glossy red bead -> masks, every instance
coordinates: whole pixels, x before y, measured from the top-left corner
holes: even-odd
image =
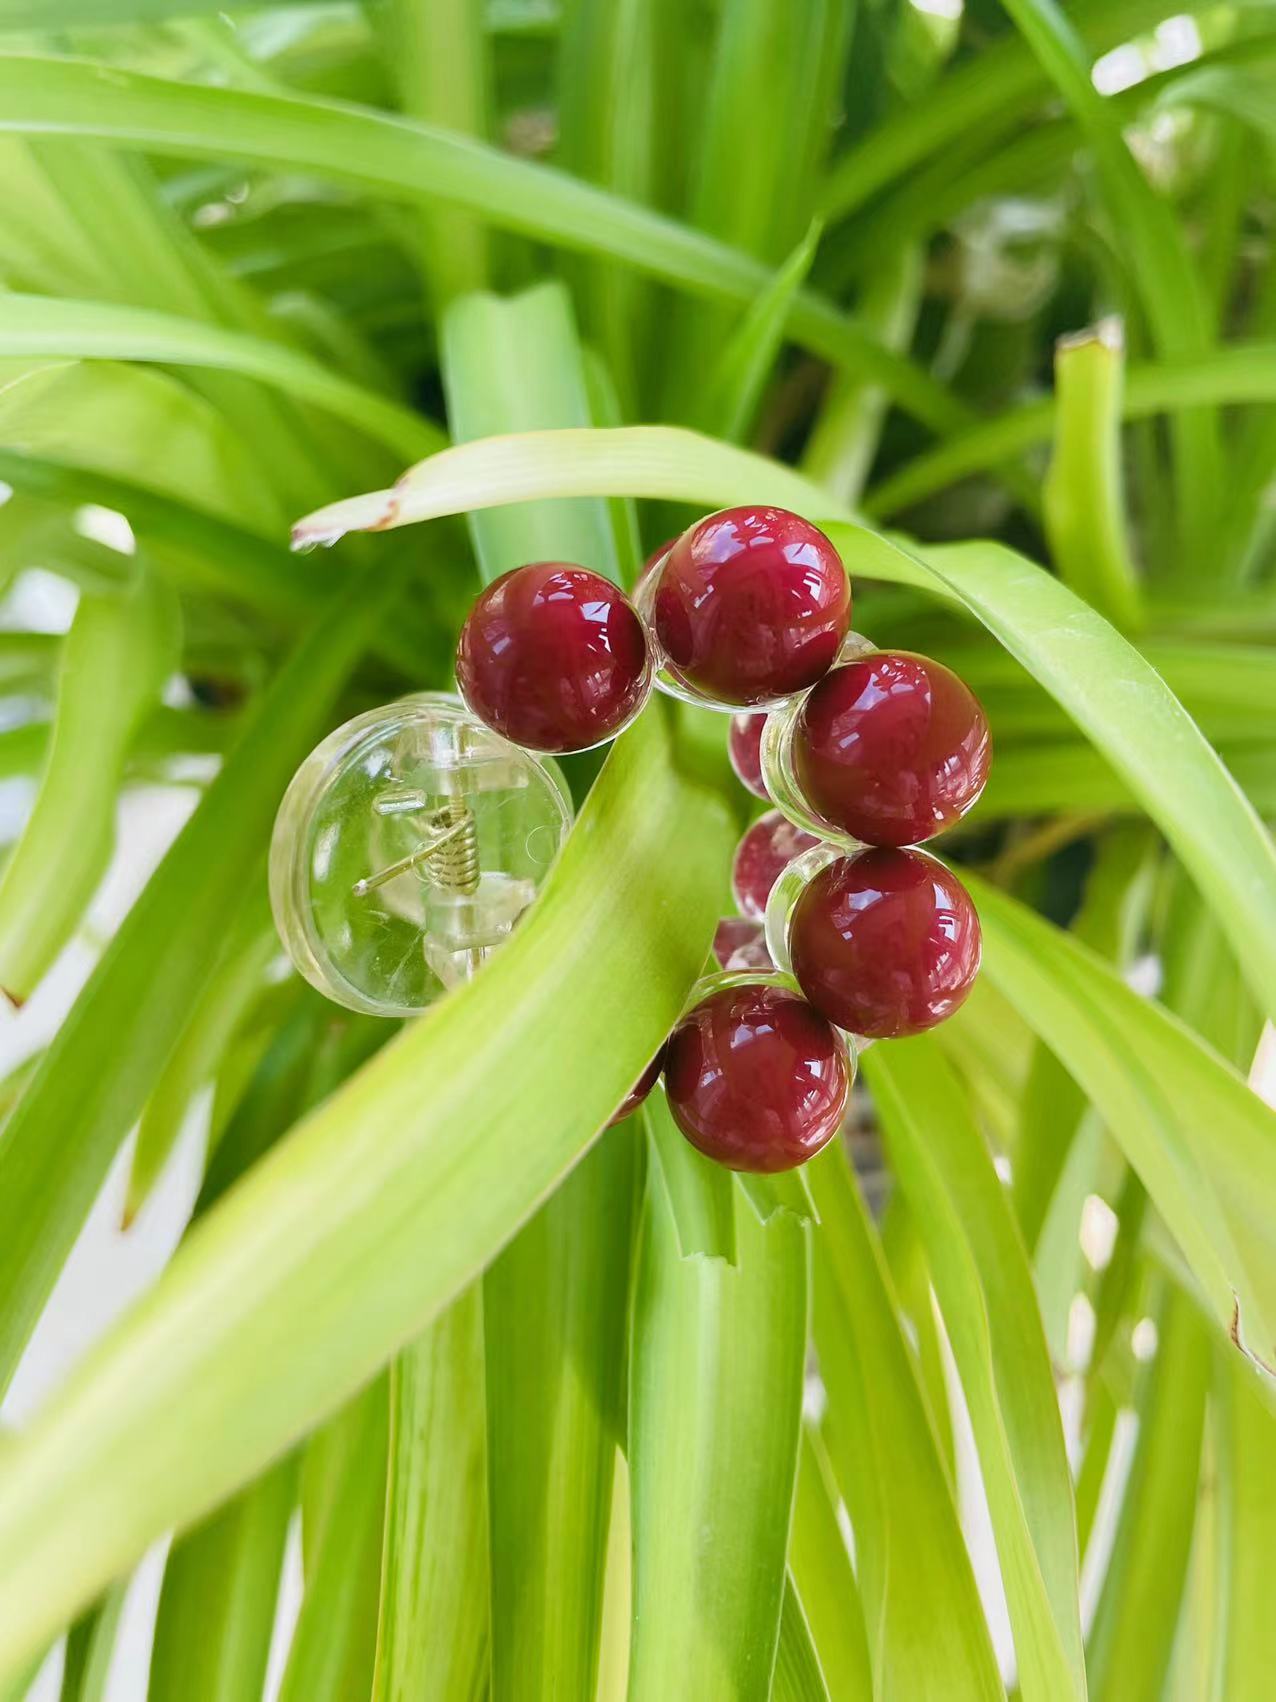
[[[650,681],[648,646],[642,622],[624,593],[609,580],[580,566],[542,561],[521,567],[498,578],[479,595],[462,629],[457,654],[457,682],[468,707],[491,728],[516,744],[538,751],[564,753],[590,748],[622,730],[643,703]]]
[[[765,714],[742,713],[731,716],[728,744],[729,760],[734,773],[747,790],[759,798],[766,799],[770,796],[762,774],[760,745],[767,718]]]
[[[806,1001],[787,989],[765,984],[744,984],[712,992],[684,1017],[670,1037],[665,1058],[665,1083],[671,1112],[684,1135],[705,1155],[733,1169],[765,1173],[787,1170],[808,1160],[834,1136],[844,1112],[851,1082],[845,1041]]]
[[[683,533],[670,550],[656,585],[653,613],[656,634],[667,661],[687,683],[715,701],[745,706],[782,698],[814,684],[832,664],[850,624],[851,590],[841,559],[824,533],[797,515],[775,507],[739,507],[711,515]]]
[[[814,836],[791,823],[778,810],[768,812],[751,825],[738,844],[732,867],[732,892],[738,907],[745,917],[758,919],[763,918],[774,882],[793,859],[820,843]]]
[[[660,1075],[664,1059],[664,1048],[663,1046],[644,1070],[633,1087],[612,1116],[608,1126],[618,1123],[631,1114],[645,1101]]]
[[[815,875],[799,896],[790,919],[789,945],[793,974],[810,1004],[838,1027],[867,1038],[896,1038],[925,1031],[955,1012],[967,996],[980,964],[981,934],[977,913],[962,883],[933,857],[910,849],[876,848],[837,860]]]
[[[775,967],[767,944],[764,926],[760,921],[738,916],[720,920],[714,936],[712,949],[717,962],[724,971],[737,972],[771,972]]]
[[[912,653],[882,651],[832,670],[814,687],[803,704],[793,731],[792,769],[806,803],[819,818],[868,844],[899,846],[922,842],[959,820],[976,803],[986,781],[992,754],[987,719],[977,699],[955,673],[937,662]]]

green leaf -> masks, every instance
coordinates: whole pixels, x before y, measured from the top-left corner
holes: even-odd
[[[488,1487],[492,1536],[492,1697],[538,1694],[593,1695],[597,1673],[608,1523],[616,1448],[622,1434],[624,1358],[629,1295],[637,1126],[628,1120],[609,1132],[487,1271],[483,1287],[487,1351]]]
[[[1216,1690],[1217,1700],[1263,1694],[1276,1660],[1276,1625],[1267,1607],[1269,1601],[1266,1559],[1276,1536],[1276,1454],[1273,1413],[1253,1384],[1251,1371],[1241,1360],[1216,1353],[1212,1391],[1224,1512],[1224,1563],[1225,1593],[1221,1631],[1222,1651]]]
[[[949,72],[921,104],[906,103],[842,156],[830,172],[824,195],[824,210],[830,218],[853,211],[894,180],[905,177],[921,161],[950,147],[981,121],[994,114],[998,121],[989,143],[994,146],[1000,133],[1010,134],[1047,92],[1047,80],[1037,61],[1023,41],[1003,37]],[[1151,28],[1165,16],[1164,0],[1074,0],[1073,10],[1087,42],[1096,52],[1118,45]]]
[[[122,478],[172,499],[207,509],[233,523],[267,535],[278,535],[285,509],[280,492],[222,413],[176,377],[157,369],[105,361],[29,361],[0,364],[0,442],[7,451],[80,466],[110,478]],[[153,452],[157,442],[166,446],[162,457]]]
[[[696,122],[686,141],[687,206],[695,225],[773,266],[791,253],[815,212],[818,173],[839,101],[852,15],[840,0],[726,0],[718,8],[697,101]],[[672,418],[705,418],[696,402],[702,385],[713,370],[711,354],[726,344],[732,319],[715,305],[676,302],[669,330],[665,411]],[[765,110],[769,122],[757,123],[757,112]]]
[[[790,1545],[790,1577],[811,1633],[821,1669],[836,1702],[869,1702],[873,1692],[867,1637],[855,1574],[838,1519],[837,1495],[824,1449],[809,1425],[803,1427]]]
[[[786,1172],[770,1174],[740,1172],[732,1179],[761,1224],[765,1227],[777,1213],[787,1212],[802,1224],[819,1221],[803,1168]]]
[[[812,1187],[822,1220],[815,1241],[815,1340],[828,1397],[830,1454],[839,1489],[847,1505],[855,1535],[858,1580],[868,1634],[875,1697],[891,1702],[925,1696],[941,1673],[946,1702],[1005,1697],[950,1484],[910,1358],[880,1252],[843,1152],[834,1144],[810,1164]]]
[[[1089,1665],[1094,1702],[1154,1702],[1162,1696],[1186,1574],[1197,1501],[1202,1434],[1210,1360],[1209,1342],[1190,1299],[1173,1294],[1159,1315],[1157,1355],[1138,1402],[1139,1440],[1090,1640]]]
[[[1123,332],[1119,321],[1107,321],[1091,331],[1059,340],[1055,364],[1058,404],[1053,458],[1044,485],[1044,515],[1052,557],[1062,578],[1085,600],[1121,628],[1136,628],[1141,615],[1137,579],[1130,553],[1121,463],[1120,422],[1124,356]]]
[[[19,1004],[34,990],[76,928],[108,865],[114,842],[114,814],[126,758],[142,717],[154,707],[177,659],[179,614],[171,591],[141,567],[128,593],[82,594],[63,646],[52,740],[36,799],[21,835],[0,876],[0,987]]]
[[[1233,343],[1198,357],[1159,361],[1130,367],[1122,401],[1122,414],[1127,423],[1194,406],[1266,403],[1276,398],[1276,343]],[[1056,403],[1053,398],[1022,404],[950,438],[912,460],[867,493],[863,507],[869,515],[879,517],[895,513],[976,472],[988,470],[1017,457],[1035,445],[1049,441],[1055,430]]]
[[[943,1462],[950,1481],[956,1483],[955,1435],[948,1381],[948,1347],[939,1324],[932,1279],[918,1225],[900,1188],[892,1188],[879,1223],[879,1238],[900,1317],[912,1348],[913,1362],[931,1418]]]
[[[764,1229],[738,1204],[736,1214],[737,1263],[681,1253],[665,1192],[648,1186],[633,1313],[630,1377],[629,1455],[634,1546],[634,1593],[629,1702],[663,1702],[673,1694],[740,1702],[769,1697],[785,1587],[785,1559],[798,1446],[807,1330],[807,1230],[784,1213]]]
[[[146,308],[7,293],[0,325],[0,358],[57,358],[147,362],[239,373],[331,412],[385,445],[397,455],[429,454],[443,445],[444,435],[422,416],[331,371],[304,354],[268,340]]]
[[[1078,123],[1092,149],[1107,210],[1156,348],[1167,357],[1198,355],[1206,352],[1213,338],[1204,293],[1180,223],[1170,203],[1153,188],[1128,146],[1120,120],[1093,84],[1090,63],[1074,24],[1054,0],[1001,0]],[[1179,545],[1194,571],[1201,552],[1208,547],[1210,525],[1219,508],[1223,467],[1217,421],[1211,413],[1191,411],[1176,415],[1170,424],[1175,446],[1175,491],[1180,517]]]
[[[387,1384],[379,1377],[312,1438],[303,1456],[301,1476],[304,1595],[279,1693],[280,1702],[340,1702],[370,1694],[375,1653],[387,1468]]]
[[[294,652],[262,699],[241,740],[126,918],[46,1051],[40,1067],[0,1136],[0,1383],[6,1383],[121,1142],[142,1108],[187,1018],[191,1001],[214,962],[226,920],[263,853],[273,816],[292,771],[322,730],[333,697],[359,656],[381,609],[379,594],[358,579]],[[119,1045],[119,1012],[130,1012],[133,1038],[127,1049]]]
[[[489,1692],[489,1595],[482,1294],[477,1283],[465,1291],[392,1365],[390,1376],[390,1453],[379,1626],[372,1702],[477,1702]]]
[[[980,801],[980,819],[986,824],[998,819],[1054,813],[1142,815],[1142,807],[1131,788],[1094,747],[1077,743],[999,748],[986,792]],[[1276,815],[1276,751],[1265,747],[1239,746],[1220,748],[1221,761],[1256,811],[1266,819]]]
[[[182,18],[217,12],[217,0],[0,0],[0,28],[54,30],[73,25],[97,27],[156,22],[172,17]],[[237,10],[248,11],[268,5],[275,7],[307,4],[310,0],[238,0]]]
[[[774,1679],[770,1694],[774,1702],[830,1702],[830,1697],[801,1604],[789,1579],[784,1592]]]
[[[1210,68],[1189,71],[1175,82],[1158,100],[1158,105],[1171,109],[1180,105],[1201,106],[1242,122],[1256,133],[1257,139],[1270,143],[1276,139],[1276,115],[1272,111],[1270,78],[1242,67]]]
[[[805,282],[817,249],[822,228],[817,220],[775,274],[769,286],[759,294],[722,350],[707,378],[694,410],[697,423],[707,433],[734,441],[747,439],[767,381],[781,348],[793,298]]]
[[[651,1158],[649,1186],[662,1186],[665,1192],[681,1257],[701,1255],[736,1264],[736,1188],[732,1174],[703,1155],[685,1139],[673,1121],[662,1084],[653,1089],[640,1112],[648,1132]]]
[[[428,10],[413,0],[393,0],[384,20],[390,69],[406,112],[449,128],[455,133],[481,136],[486,132],[489,100],[483,6],[471,0],[435,0]],[[484,286],[488,265],[488,237],[481,221],[452,210],[421,211],[420,262],[435,309],[441,309],[455,295]]]
[[[833,0],[727,0],[720,10],[703,100],[697,156],[689,162],[691,211],[696,225],[772,262],[791,250],[814,211],[815,178],[829,137],[850,30],[849,9]],[[771,122],[757,123],[758,111],[765,109]],[[775,146],[776,134],[784,135],[784,146]]]
[[[109,1677],[130,1580],[126,1578],[112,1585],[94,1606],[83,1614],[69,1629],[66,1642],[60,1697],[60,1702],[107,1702]]]
[[[1175,638],[1150,636],[1140,644],[1141,652],[1216,744],[1267,745],[1266,716],[1276,713],[1276,681],[1273,677],[1270,648],[1261,642],[1243,643],[1193,635]],[[1011,754],[1022,754],[1018,741],[1062,743],[1071,731],[1068,717],[1011,656],[979,636],[975,640],[943,644],[943,660],[963,677],[979,697],[996,728],[1016,742]]]
[[[993,542],[928,547],[922,559],[864,528],[827,518],[831,500],[799,475],[762,457],[675,429],[646,427],[607,431],[530,434],[455,447],[409,471],[394,492],[350,499],[302,522],[294,533],[302,542],[334,538],[351,527],[380,527],[538,496],[602,494],[656,497],[720,506],[740,501],[771,501],[825,523],[852,574],[928,589],[961,601],[1060,704],[1100,750],[1165,834],[1215,910],[1265,1010],[1276,1011],[1276,849],[1255,812],[1189,716],[1144,657],[1053,575]]]
[[[589,427],[591,409],[570,300],[562,286],[552,282],[508,299],[489,294],[468,295],[454,303],[443,319],[442,367],[449,398],[449,418],[455,440],[488,439],[492,433],[542,432],[547,428]],[[531,559],[566,559],[583,563],[615,580],[621,577],[606,501],[548,501],[504,506],[475,503],[469,524],[484,583]]]
[[[675,128],[668,72],[676,67],[681,20],[665,0],[616,0],[602,7],[585,0],[568,0],[562,9],[557,66],[558,157],[564,169],[639,203],[655,202],[661,154],[675,150],[669,133]],[[650,356],[652,291],[643,280],[604,258],[579,263],[581,316],[588,338],[597,346],[622,395],[631,403],[654,387]]]
[[[260,533],[234,524],[195,505],[159,493],[143,485],[93,468],[0,448],[0,478],[16,490],[69,506],[94,503],[125,513],[144,544],[171,545],[195,555],[204,573],[180,588],[210,590],[261,609],[295,616],[313,606],[315,583],[331,585],[332,576],[299,559]],[[171,566],[171,556],[163,551],[165,566]]]
[[[291,1455],[204,1520],[176,1538],[166,1561],[152,1648],[147,1702],[236,1702],[260,1694],[265,1680],[286,1536],[295,1501],[297,1464]]]
[[[78,135],[187,157],[257,161],[277,170],[294,164],[394,198],[454,205],[482,214],[493,224],[584,252],[612,256],[656,277],[710,298],[748,302],[767,283],[767,267],[697,231],[576,179],[421,123],[335,102],[280,97],[170,81],[86,62],[17,56],[0,58],[0,129],[28,134]],[[876,378],[900,403],[944,430],[966,423],[969,414],[921,371],[888,351],[827,302],[804,293],[794,305],[790,332],[824,357]]]
[[[140,1122],[131,1160],[124,1210],[124,1228],[137,1216],[172,1152],[193,1099],[214,1074],[234,1032],[258,992],[267,965],[278,952],[278,938],[270,918],[264,881],[259,876],[233,923],[214,970],[192,1003],[188,1020],[153,1087]],[[210,1146],[216,1132],[209,1131]]]
[[[1111,1456],[1117,1415],[1116,1401],[1104,1384],[1099,1383],[1087,1405],[1087,1427],[1080,1466],[1077,1473],[1076,1496],[1079,1547],[1082,1563],[1086,1565],[1097,1516],[1101,1494]]]
[[[801,466],[804,473],[825,488],[840,502],[858,505],[875,456],[889,401],[881,388],[844,374],[832,378],[802,454]],[[858,310],[866,323],[877,331],[886,346],[898,350],[908,347],[921,304],[924,279],[924,256],[921,245],[911,242],[889,257],[866,279]]]
[[[1086,1109],[1085,1094],[1049,1047],[1037,1043],[1022,1090],[1019,1143],[1014,1154],[1012,1193],[1020,1227],[1028,1252],[1036,1254],[1052,1200]],[[1100,842],[1071,932],[1099,955],[1124,970],[1131,957],[1144,920],[1150,894],[1152,868],[1150,834],[1142,824],[1127,824],[1105,834]]]
[[[242,1484],[410,1340],[490,1260],[587,1147],[668,1031],[701,967],[718,913],[719,885],[735,833],[725,809],[674,768],[664,716],[656,705],[618,741],[538,902],[485,973],[391,1043],[288,1137],[198,1224],[153,1292],[96,1351],[33,1426],[0,1455],[0,1672],[10,1670],[163,1529],[191,1519]],[[81,1073],[71,1069],[57,1076],[79,1108]]]
[[[408,469],[390,491],[368,493],[336,502],[299,521],[293,528],[294,546],[330,543],[352,530],[380,531],[450,514],[500,508],[543,497],[632,496],[691,502],[771,501],[810,514],[826,513],[834,504],[819,488],[783,464],[685,429],[672,427],[623,427],[524,432],[461,443]],[[474,312],[466,301],[453,310],[452,324],[458,312]]]
[[[1015,1638],[1019,1688],[1026,1702],[1085,1696],[1086,1687],[1077,1592],[1077,1547],[1071,1483],[1050,1359],[1034,1294],[1032,1272],[1003,1187],[966,1103],[960,1083],[929,1035],[869,1049],[863,1066],[882,1120],[891,1166],[919,1227],[974,1428]]]
[[[1276,1195],[1276,1117],[1231,1069],[1167,1011],[1134,993],[1113,969],[1076,941],[996,889],[971,877],[969,882],[984,926],[985,971],[1066,1065],[1139,1175],[1224,1328],[1238,1327],[1261,1358],[1276,1339],[1276,1251],[1269,1232]]]

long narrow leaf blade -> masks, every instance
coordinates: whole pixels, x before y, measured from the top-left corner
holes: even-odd
[[[236,1702],[261,1693],[265,1680],[286,1536],[295,1501],[297,1465],[288,1456],[210,1516],[176,1539],[166,1562],[152,1648],[148,1702]]]
[[[279,1693],[279,1702],[340,1702],[369,1695],[372,1683],[386,1491],[387,1445],[387,1382],[380,1377],[346,1406],[308,1443],[301,1469],[304,1594]]]
[[[1134,993],[1108,964],[1028,909],[982,882],[971,882],[984,928],[986,974],[1017,1006],[1077,1080],[1144,1183],[1221,1323],[1264,1360],[1276,1335],[1276,1254],[1269,1233],[1276,1190],[1276,1117],[1229,1067],[1166,1011]]]
[[[662,1189],[652,1186],[647,1195],[633,1318],[629,1445],[634,1543],[634,1601],[629,1702],[663,1702],[672,1695],[696,1696],[706,1702],[764,1702],[770,1693],[785,1586],[785,1556],[798,1448],[807,1323],[807,1230],[786,1213],[762,1228],[741,1200],[736,1207],[737,1262],[680,1253],[672,1212]]]
[[[974,1428],[1014,1630],[1020,1690],[1026,1702],[1085,1697],[1086,1686],[1077,1590],[1077,1548],[1071,1483],[1050,1359],[1033,1290],[1032,1272],[1002,1187],[960,1085],[932,1037],[921,1036],[869,1050],[863,1063],[886,1133],[893,1168],[921,1232]]]
[[[473,1284],[393,1363],[390,1381],[390,1450],[380,1612],[372,1702],[477,1702],[488,1693],[489,1595],[484,1382],[481,1287]]]
[[[321,732],[332,698],[356,662],[381,612],[380,596],[367,582],[355,581],[281,670],[241,741],[122,925],[48,1049],[34,1078],[0,1135],[0,1386],[7,1380],[113,1159],[183,1027],[190,1000],[212,968],[225,923],[263,855],[273,816],[294,767]],[[134,1034],[129,1048],[119,1047],[118,1017],[129,1010]]]
[[[614,748],[553,874],[514,937],[482,974],[380,1052],[205,1216],[153,1293],[94,1354],[38,1422],[0,1456],[0,1568],[7,1582],[0,1608],[0,1671],[10,1670],[163,1529],[194,1518],[251,1476],[405,1345],[499,1250],[595,1136],[672,1025],[707,953],[734,831],[724,807],[672,767],[665,717],[655,705]]]
[[[947,1702],[1001,1702],[1004,1694],[950,1484],[913,1367],[880,1252],[844,1152],[832,1146],[809,1167],[822,1223],[815,1242],[815,1341],[828,1398],[827,1428],[834,1472],[852,1521],[875,1696],[893,1702],[927,1695],[941,1673]]]
[[[567,175],[423,124],[339,102],[292,98],[188,84],[85,62],[17,56],[0,58],[0,129],[22,133],[93,136],[118,144],[192,156],[264,162],[275,170],[288,163],[400,198],[455,205],[481,214],[499,226],[590,253],[606,254],[700,295],[747,302],[767,283],[767,267],[697,231]],[[909,362],[892,354],[827,302],[806,294],[796,300],[790,323],[793,334],[833,360],[874,378],[922,417],[948,431],[968,422],[970,413]]]

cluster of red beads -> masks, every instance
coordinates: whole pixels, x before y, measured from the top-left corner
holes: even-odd
[[[671,1113],[689,1141],[731,1168],[773,1172],[800,1164],[831,1139],[841,1121],[854,1072],[847,1035],[871,1041],[920,1033],[955,1012],[972,985],[980,957],[979,919],[961,882],[918,846],[965,816],[983,789],[991,757],[986,719],[974,695],[947,667],[920,655],[867,648],[841,662],[850,629],[851,589],[844,566],[827,536],[798,516],[770,506],[735,508],[709,516],[654,553],[632,602],[609,580],[581,566],[540,562],[510,572],[483,592],[467,620],[458,645],[457,679],[468,707],[498,733],[530,749],[558,754],[589,748],[621,732],[641,709],[653,684],[711,707],[735,711],[728,736],[731,765],[750,793],[778,804],[755,822],[738,846],[731,881],[740,916],[721,923],[714,948],[725,970],[773,971],[762,923],[775,882],[794,859],[829,841],[846,853],[828,856],[798,894],[787,921],[787,953],[799,992],[771,979],[721,984],[688,1011],[616,1115],[638,1106],[663,1069]]]
[[[725,510],[698,522],[654,556],[637,590],[638,607],[611,581],[583,566],[556,562],[531,563],[501,576],[479,596],[462,629],[457,654],[458,687],[470,710],[501,735],[529,749],[556,754],[581,751],[614,737],[630,723],[644,703],[658,668],[664,685],[717,708],[781,703],[817,682],[829,669],[849,628],[851,597],[847,574],[832,544],[818,528],[782,508],[754,507]]]

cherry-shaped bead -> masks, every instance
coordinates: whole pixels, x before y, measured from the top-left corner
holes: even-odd
[[[498,578],[479,595],[461,631],[456,664],[459,689],[469,709],[497,733],[528,750],[557,754],[586,750],[616,736],[635,718],[649,694],[653,669],[644,626],[626,595],[609,580],[585,568],[559,562],[539,562],[515,569]]]
[[[761,919],[765,914],[769,897],[776,880],[793,859],[820,843],[815,837],[792,824],[777,810],[771,810],[753,823],[739,842],[732,866],[732,892],[736,903],[744,918]]]
[[[770,799],[762,771],[760,745],[767,718],[765,714],[736,713],[731,719],[728,740],[728,753],[731,766],[736,776],[749,792],[762,799]]]
[[[813,1156],[836,1134],[845,1110],[853,1070],[844,1038],[802,998],[785,988],[763,982],[722,986],[695,1005],[673,1030],[665,1054],[665,1083],[670,1109],[684,1136],[705,1155],[735,1170],[769,1173],[795,1168]]]
[[[727,509],[707,517],[683,533],[667,552],[654,585],[651,616],[667,669],[710,704],[744,707],[777,703],[815,683],[833,663],[850,624],[851,590],[845,567],[829,539],[817,527],[785,509],[761,506]]]
[[[618,1123],[633,1113],[646,1099],[659,1078],[664,1060],[664,1049],[663,1045],[647,1066],[612,1116],[608,1126]]]
[[[908,652],[878,651],[832,670],[806,695],[790,731],[792,776],[811,815],[834,830],[870,845],[901,846],[923,842],[961,819],[978,800],[987,778],[992,754],[987,719],[977,699],[956,674],[938,662]]]
[[[927,1030],[956,1012],[969,992],[980,963],[981,934],[977,913],[963,885],[944,865],[923,852],[893,848],[875,848],[832,861],[813,876],[797,898],[789,920],[788,951],[794,976],[810,1004],[837,1027],[867,1039],[899,1038]]]

